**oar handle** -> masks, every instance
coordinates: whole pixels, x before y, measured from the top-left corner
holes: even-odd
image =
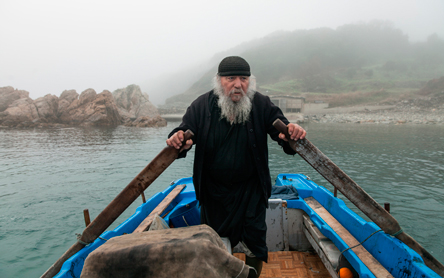
[[[284,134],[291,148],[297,152],[298,154],[302,156],[300,152],[298,152],[297,147],[297,142],[298,142],[303,139],[299,139],[298,141],[295,141],[291,139],[291,135],[289,134],[287,125],[286,125],[278,118],[273,122],[273,126],[281,133]]]
[[[194,137],[194,133],[190,130],[189,129],[185,131],[184,134],[184,139],[182,143],[184,143],[190,139],[192,139]]]
[[[279,132],[284,134],[288,140],[291,140],[290,135],[288,131],[288,127],[279,119],[276,119],[273,123],[273,125]]]
[[[185,131],[184,134],[184,140],[181,142],[183,147],[184,146],[185,146],[187,141],[193,138],[194,137],[194,133],[190,130],[189,129]],[[182,148],[179,150],[182,151]]]

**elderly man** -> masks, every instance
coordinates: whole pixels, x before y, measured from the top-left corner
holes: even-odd
[[[188,108],[180,125],[171,132],[166,142],[170,146],[183,150],[178,157],[184,157],[193,144],[196,144],[193,178],[197,198],[201,205],[201,222],[210,226],[222,237],[228,237],[233,247],[240,242],[246,252],[248,265],[253,266],[259,275],[263,261],[267,262],[266,229],[265,216],[271,189],[271,181],[268,164],[267,134],[280,145],[286,154],[295,154],[282,134],[273,127],[272,123],[278,118],[287,124],[292,140],[303,139],[307,133],[299,126],[288,122],[281,110],[272,103],[268,97],[256,92],[255,78],[251,74],[249,65],[242,57],[230,56],[222,60],[218,68],[218,72],[214,79],[214,89],[198,97]],[[182,147],[183,133],[188,128],[195,134],[193,140],[188,140]]]

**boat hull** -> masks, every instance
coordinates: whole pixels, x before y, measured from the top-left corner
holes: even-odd
[[[297,189],[300,198],[293,200],[287,200],[275,199],[269,200],[269,208],[267,212],[267,244],[270,251],[286,251],[290,250],[303,251],[315,249],[332,276],[337,278],[336,274],[341,252],[350,247],[344,240],[310,205],[309,198],[313,199],[317,202],[333,217],[359,242],[363,242],[362,246],[394,277],[406,278],[411,277],[441,277],[425,265],[421,257],[413,250],[397,239],[383,232],[379,232],[380,228],[372,222],[368,222],[347,207],[343,201],[333,196],[331,192],[315,183],[305,176],[300,174],[280,174],[276,180],[276,186],[291,186]],[[135,213],[115,229],[104,233],[95,241],[81,250],[64,263],[61,270],[55,277],[80,277],[84,262],[89,253],[93,251],[104,243],[106,239],[133,232],[138,226],[174,188],[177,184],[186,184],[185,188],[165,210],[164,220],[168,223],[175,223],[175,227],[198,224],[199,214],[192,178],[183,178],[174,182],[165,190],[156,194],[137,208]],[[361,277],[377,277],[353,250],[344,251],[341,259],[345,259]],[[184,220],[175,222],[175,218]]]

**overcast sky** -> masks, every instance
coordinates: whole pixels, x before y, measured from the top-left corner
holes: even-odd
[[[322,27],[334,28],[348,23],[367,22],[374,20],[388,20],[407,34],[411,40],[425,40],[428,35],[435,33],[444,38],[444,0],[374,0],[370,1],[350,0],[320,0],[230,1],[191,0],[183,1],[131,1],[95,1],[33,0],[29,1],[13,0],[0,0],[0,87],[9,86],[30,92],[30,97],[34,99],[49,94],[60,96],[63,90],[74,89],[79,93],[88,88],[94,88],[98,94],[104,90],[113,91],[131,84],[138,84],[169,72],[174,72],[206,61],[215,54],[247,41],[264,36],[278,30],[312,29]],[[147,92],[151,97],[154,92]]]

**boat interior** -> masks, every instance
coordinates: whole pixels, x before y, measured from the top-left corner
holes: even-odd
[[[300,174],[280,174],[276,180],[276,186],[291,186],[296,188],[299,196],[295,199],[287,200],[281,198],[269,199],[269,207],[267,211],[267,244],[269,251],[269,261],[263,265],[260,277],[426,277],[441,277],[425,266],[420,256],[397,239],[381,231],[379,227],[372,222],[368,222],[347,207],[344,202],[323,187],[316,184],[307,176]],[[165,190],[156,194],[137,208],[136,212],[116,229],[103,233],[101,237],[80,251],[70,259],[66,261],[57,277],[79,277],[86,257],[108,239],[126,234],[144,232],[155,226],[156,219],[161,218],[166,229],[200,225],[200,213],[191,178],[184,178],[175,181]],[[225,242],[228,252],[244,262],[247,258],[238,245],[233,247]],[[73,276],[63,276],[68,272],[73,273]]]

